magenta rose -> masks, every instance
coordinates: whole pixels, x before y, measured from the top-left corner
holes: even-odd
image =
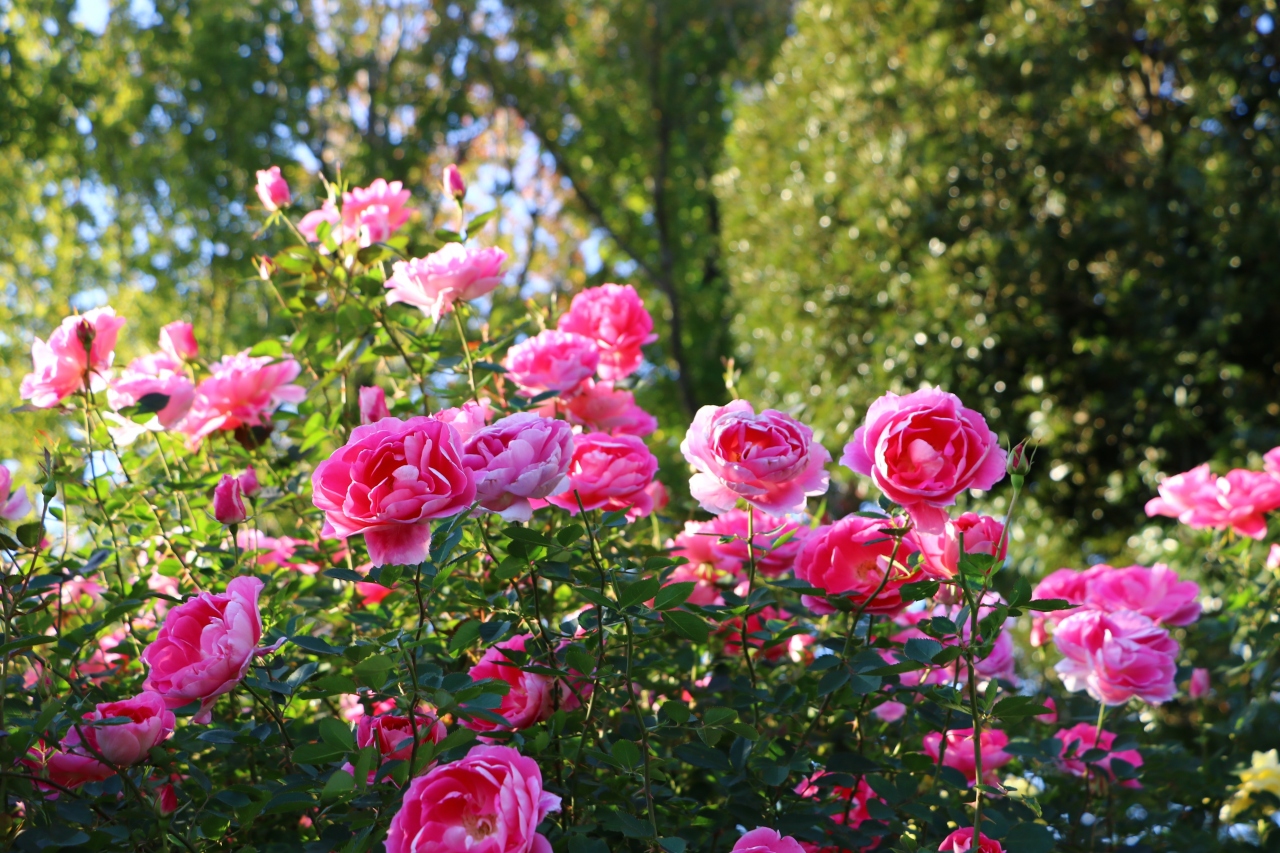
[[[722,595],[725,590],[734,588],[745,576],[737,559],[721,553],[715,547],[720,535],[714,528],[717,518],[709,522],[685,521],[684,530],[667,543],[673,557],[687,559],[687,563],[677,566],[668,577],[666,584],[689,582],[696,584],[687,601],[700,606],[725,604]]]
[[[955,503],[957,496],[969,489],[988,489],[1005,475],[1006,454],[980,414],[964,407],[958,396],[936,389],[923,389],[904,396],[888,393],[871,403],[864,422],[844,449],[841,463],[856,472],[868,476],[885,495],[911,512],[917,526],[929,532],[941,531],[948,518],[944,508]]]
[[[950,834],[939,844],[939,852],[944,853],[1004,853],[1004,849],[999,841],[979,832],[973,827],[961,827]],[[978,839],[977,845],[974,844],[975,833]]]
[[[459,243],[448,243],[441,249],[423,258],[395,262],[392,276],[385,281],[387,304],[404,303],[415,306],[436,321],[452,311],[454,303],[470,301],[491,292],[502,283],[502,265],[508,256],[499,248],[470,249]]]
[[[615,389],[610,382],[597,382],[588,378],[577,392],[563,401],[566,418],[572,424],[583,427],[587,431],[634,435],[640,437],[647,436],[656,430],[658,425],[657,419],[636,404],[633,393],[624,389]]]
[[[268,169],[256,171],[256,192],[265,209],[269,211],[275,211],[290,204],[291,198],[290,189],[278,166],[272,166]]]
[[[941,750],[943,734],[936,732],[927,733],[923,739],[923,752],[936,762],[942,753],[942,764],[962,772],[971,787],[976,783],[977,773],[973,728],[948,730],[945,735],[947,745],[944,754]],[[998,769],[1013,759],[1003,748],[1010,742],[1007,733],[997,729],[983,729],[979,739],[981,752],[983,778],[984,784],[998,784]]]
[[[622,379],[634,372],[642,362],[642,346],[657,341],[657,335],[653,333],[653,321],[633,287],[609,283],[584,290],[574,296],[569,311],[559,318],[558,327],[561,331],[575,333],[593,340],[599,348],[600,358],[597,371],[601,379],[610,381]]]
[[[730,853],[805,853],[804,849],[792,836],[783,836],[775,830],[765,827],[760,827],[744,834],[731,849]]]
[[[833,524],[817,527],[806,539],[794,565],[796,577],[825,592],[829,596],[842,596],[871,614],[895,614],[907,606],[900,593],[901,585],[919,578],[920,570],[908,568],[908,557],[915,549],[906,539],[897,545],[895,558],[895,541],[881,531],[893,523],[891,519],[849,515]],[[803,603],[817,614],[828,614],[836,612],[833,606],[818,596],[802,595]]]
[[[61,743],[65,751],[92,757],[95,750],[110,763],[118,767],[134,765],[146,759],[151,748],[159,744],[172,734],[176,719],[160,694],[152,691],[145,691],[127,700],[97,704],[94,711],[84,715],[78,728],[73,726]],[[100,725],[95,723],[112,718],[128,718],[129,722]]]
[[[510,688],[495,712],[508,721],[509,727],[503,727],[494,721],[480,717],[461,721],[462,725],[475,731],[486,732],[508,728],[512,730],[525,729],[547,718],[551,712],[555,681],[545,675],[522,671],[520,663],[504,654],[504,650],[526,652],[526,644],[533,639],[532,634],[522,634],[491,647],[468,672],[472,680],[494,679],[505,681]]]
[[[343,193],[341,211],[342,223],[346,236],[359,236],[360,246],[366,247],[378,242],[384,242],[410,218],[411,212],[406,206],[411,194],[400,181],[389,182],[379,177],[366,188],[356,188]]]
[[[126,321],[116,315],[111,307],[103,307],[65,318],[45,341],[35,337],[32,344],[33,371],[22,379],[20,389],[21,399],[30,401],[31,405],[40,408],[51,408],[76,392],[86,389],[98,390],[102,383],[101,375],[111,367],[119,331]]]
[[[1007,541],[1004,537],[1004,524],[996,518],[971,512],[967,512],[946,522],[941,532],[932,533],[917,529],[912,531],[910,537],[921,553],[921,567],[925,575],[942,581],[954,578],[959,571],[961,541],[965,554],[983,554],[995,556],[1002,561],[1007,553]]]
[[[1148,517],[1163,516],[1176,518],[1185,523],[1190,524],[1194,513],[1205,508],[1212,512],[1219,509],[1218,500],[1217,478],[1212,474],[1209,464],[1205,463],[1190,470],[1164,479],[1158,486],[1159,497],[1151,499],[1144,508]]]
[[[1195,622],[1200,614],[1199,585],[1192,581],[1180,581],[1176,573],[1162,563],[1149,568],[1137,566],[1118,569],[1103,565],[1095,566],[1088,578],[1086,596],[1088,606],[1106,612],[1129,610],[1141,613],[1156,622],[1174,626],[1184,626]]]
[[[813,441],[813,430],[788,415],[773,409],[755,413],[750,403],[739,400],[722,407],[704,406],[697,413],[681,445],[681,452],[696,472],[690,479],[691,494],[706,511],[717,514],[731,510],[740,498],[762,511],[779,515],[804,510],[808,496],[823,495],[827,490],[829,478],[824,466],[831,458],[826,449]]]
[[[1115,776],[1110,764],[1114,758],[1136,767],[1142,766],[1143,760],[1140,753],[1135,749],[1111,751],[1117,735],[1104,729],[1099,740],[1097,726],[1090,723],[1081,723],[1069,728],[1058,731],[1054,737],[1061,742],[1060,764],[1064,770],[1072,775],[1082,778],[1088,776],[1090,767],[1100,769],[1114,782]],[[1086,763],[1078,757],[1095,748],[1109,753],[1103,758]],[[1123,787],[1141,788],[1139,781],[1130,779],[1124,782]]]
[[[262,426],[270,422],[271,413],[282,403],[298,403],[305,399],[305,389],[292,383],[301,371],[300,365],[292,358],[276,360],[268,356],[252,357],[247,350],[233,356],[225,356],[211,367],[211,375],[197,385],[190,412],[178,427],[189,436],[188,446],[195,447],[204,438],[218,431],[231,431],[243,426]]]
[[[392,817],[385,844],[387,853],[551,853],[551,845],[536,829],[548,813],[560,811],[560,798],[543,790],[541,771],[534,760],[520,755],[514,748],[502,746],[476,746],[461,760],[439,766],[412,781],[406,790],[399,811]]]
[[[611,436],[603,433],[588,433],[575,436],[573,458],[568,471],[570,489],[547,498],[549,503],[568,510],[572,516],[579,512],[579,499],[586,510],[601,509],[608,511],[627,510],[628,519],[646,516],[652,511],[653,501],[648,489],[657,471],[658,461],[641,439],[630,435]]]
[[[465,196],[466,192],[466,184],[460,171],[456,165],[450,164],[444,170],[442,176],[442,187],[444,194],[459,199]]]
[[[358,397],[358,403],[362,425],[368,425],[391,415],[386,401],[385,390],[378,386],[364,386],[359,388]]]
[[[1176,658],[1179,652],[1178,644],[1167,631],[1142,614],[1131,611],[1120,611],[1109,614],[1094,610],[1083,610],[1066,618],[1057,627],[1052,640],[1065,658],[1055,666],[1066,689],[1072,692],[1086,690],[1095,700],[1108,705],[1121,705],[1135,697],[1152,704],[1164,703],[1175,695]]]
[[[536,414],[526,412],[511,415],[477,431],[465,444],[461,462],[475,473],[476,496],[482,507],[509,521],[528,521],[532,516],[531,500],[545,499],[561,493],[570,486],[567,474],[574,452],[573,430],[566,421],[545,419]]]
[[[461,443],[454,428],[432,417],[417,417],[404,421],[391,417],[354,429],[346,444],[313,471],[313,505],[325,512],[327,523],[340,539],[363,534],[371,562],[375,565],[415,565],[428,558],[431,520],[452,516],[468,509],[476,497],[474,475],[462,462]]]
[[[358,748],[375,747],[381,756],[381,763],[398,760],[407,762],[411,760],[414,751],[415,731],[418,745],[428,743],[439,744],[447,735],[446,726],[432,714],[415,712],[412,722],[408,717],[389,713],[375,714],[362,714],[357,721],[355,739]],[[342,768],[354,776],[354,766],[347,762]],[[378,772],[375,768],[369,772],[369,784],[375,780]],[[433,764],[420,769],[419,773],[429,771]]]
[[[591,339],[574,333],[552,330],[546,330],[511,347],[503,363],[509,377],[530,397],[549,391],[565,394],[574,390],[595,372],[600,358],[599,349]]]
[[[225,525],[239,524],[245,521],[247,517],[247,512],[242,497],[242,488],[238,478],[224,474],[213,491],[213,512],[216,520]]]
[[[193,722],[206,725],[211,719],[211,709],[217,698],[235,688],[246,672],[263,632],[257,601],[264,584],[255,577],[243,576],[230,580],[224,593],[203,592],[168,611],[155,640],[144,649],[141,658],[149,669],[143,688],[161,694],[168,708],[175,709],[194,701],[201,703]]]
[[[1199,699],[1208,695],[1210,691],[1210,674],[1207,668],[1197,667],[1193,669],[1188,685],[1188,694],[1191,699]]]
[[[1083,572],[1074,569],[1062,568],[1051,573],[1039,582],[1033,590],[1032,596],[1033,600],[1059,599],[1081,607],[1087,600],[1090,580],[1095,573],[1094,568]],[[1042,646],[1049,639],[1044,627],[1047,622],[1055,625],[1076,611],[1074,608],[1033,615],[1031,644],[1036,647]]]
[[[1266,536],[1267,528],[1266,515],[1280,508],[1280,479],[1267,473],[1234,469],[1218,480],[1220,512],[1204,508],[1204,517],[1200,516],[1198,511],[1193,513],[1190,525],[1194,527],[1201,526],[1219,529],[1230,528],[1239,534],[1260,540]]]

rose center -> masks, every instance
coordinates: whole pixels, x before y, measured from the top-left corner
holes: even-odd
[[[494,832],[494,815],[477,815],[473,813],[467,813],[463,819],[468,835],[472,838],[478,840],[486,838]]]

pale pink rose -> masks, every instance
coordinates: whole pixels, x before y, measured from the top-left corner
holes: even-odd
[[[1004,849],[999,841],[977,832],[973,827],[963,827],[954,831],[941,842],[939,849],[942,853],[1004,853]],[[975,832],[978,838],[978,845],[973,844]]]
[[[782,517],[777,517],[751,509],[747,511],[733,509],[714,518],[702,526],[703,538],[708,539],[718,565],[745,576],[749,567],[749,557],[747,548],[749,512],[754,514],[752,551],[757,573],[770,577],[780,576],[793,568],[795,561],[811,531],[808,526]],[[726,536],[734,537],[726,542],[720,539]]]
[[[1049,574],[1037,584],[1032,593],[1032,600],[1064,600],[1076,605],[1084,605],[1087,599],[1089,582],[1093,574],[1093,569],[1084,572],[1068,568],[1061,568]],[[1030,643],[1036,648],[1045,644],[1049,638],[1044,628],[1046,622],[1055,625],[1078,610],[1073,608],[1050,612],[1043,614],[1037,613],[1033,614],[1033,624]]]
[[[359,388],[359,408],[362,425],[371,424],[391,415],[386,401],[385,390],[378,386],[364,386]]]
[[[586,433],[574,437],[574,455],[568,471],[571,488],[547,499],[550,503],[567,510],[574,516],[579,512],[579,499],[586,510],[601,509],[608,511],[626,510],[630,520],[648,515],[652,510],[652,499],[647,490],[657,471],[658,461],[639,437],[626,435],[612,436],[602,433]]]
[[[354,429],[346,444],[315,469],[312,476],[314,506],[325,512],[327,523],[341,539],[363,534],[372,564],[415,565],[428,558],[431,520],[452,516],[468,509],[476,495],[473,473],[461,463],[461,443],[455,429],[435,418],[417,417],[404,421],[392,417]]]
[[[1114,758],[1136,767],[1144,765],[1141,755],[1136,749],[1110,751],[1117,735],[1104,729],[1099,740],[1097,726],[1090,723],[1080,723],[1070,728],[1061,730],[1053,736],[1062,743],[1059,762],[1063,769],[1072,775],[1083,778],[1088,776],[1090,768],[1100,769],[1114,782],[1115,776],[1110,764]],[[1108,752],[1104,758],[1086,763],[1079,757],[1095,748]],[[1141,788],[1140,782],[1131,779],[1122,783],[1124,787]]]
[[[1192,671],[1189,681],[1188,692],[1189,697],[1194,700],[1203,698],[1209,694],[1210,690],[1210,674],[1208,669],[1200,667],[1196,667]]]
[[[1006,455],[981,414],[965,407],[957,396],[932,387],[901,396],[889,392],[870,405],[864,423],[846,446],[840,462],[857,473],[870,476],[877,487],[890,499],[909,510],[917,526],[927,532],[939,532],[948,518],[944,508],[955,503],[957,496],[969,489],[987,490],[1005,476]]]
[[[254,564],[270,569],[280,568],[301,573],[305,575],[314,575],[320,571],[320,566],[310,561],[294,559],[299,546],[304,546],[310,543],[287,536],[274,537],[267,535],[256,529],[242,529],[237,532],[237,544],[248,556],[252,556]]]
[[[1199,587],[1194,581],[1179,581],[1176,573],[1163,564],[1157,564],[1150,568],[1134,566],[1119,569],[1104,565],[1096,566],[1089,576],[1086,595],[1086,605],[1105,612],[1131,610],[1144,614],[1154,621],[1173,626],[1187,626],[1199,618],[1201,608],[1198,601]]]
[[[632,392],[624,389],[615,389],[612,383],[587,379],[577,392],[563,401],[565,414],[569,422],[588,431],[635,435],[639,437],[647,436],[656,430],[658,425],[657,419],[637,405]]]
[[[211,375],[198,384],[190,412],[178,427],[189,436],[188,446],[195,447],[206,437],[217,431],[232,431],[242,426],[255,427],[270,424],[271,413],[282,403],[300,403],[305,399],[306,391],[302,386],[291,384],[301,371],[300,365],[292,358],[276,360],[268,356],[252,357],[247,350],[232,356],[225,356],[211,367]]]
[[[549,391],[565,394],[574,390],[596,371],[600,355],[599,350],[592,340],[581,335],[553,330],[545,330],[510,348],[503,363],[509,377],[530,397]]]
[[[241,474],[237,478],[244,496],[253,498],[259,491],[260,486],[254,466],[246,466],[246,470]]]
[[[505,681],[511,688],[494,712],[506,719],[509,725],[505,727],[491,720],[479,717],[461,720],[461,724],[475,731],[486,732],[504,729],[517,730],[525,729],[547,718],[551,714],[553,694],[557,683],[546,675],[521,671],[521,664],[505,655],[503,650],[526,651],[526,644],[533,639],[533,634],[522,634],[489,648],[481,658],[468,672],[473,681],[491,678]]]
[[[437,321],[452,311],[454,303],[470,301],[489,293],[502,284],[502,266],[508,257],[503,250],[496,248],[468,248],[460,243],[448,243],[443,248],[423,258],[395,262],[392,273],[385,283],[387,304],[404,303],[417,307],[426,315]]]
[[[213,511],[215,519],[225,525],[232,525],[244,522],[248,516],[242,497],[240,481],[229,475],[223,475],[213,492]]]
[[[811,429],[788,415],[774,410],[765,410],[757,414],[747,401],[737,400],[723,407],[703,406],[697,413],[681,445],[681,452],[696,472],[690,479],[691,494],[706,511],[717,514],[731,510],[740,498],[762,511],[779,515],[804,510],[808,496],[823,495],[828,489],[829,477],[824,467],[831,457],[824,447],[814,443]]]
[[[983,554],[995,556],[1001,561],[1006,557],[1008,543],[1004,536],[1004,524],[996,518],[967,511],[954,519],[949,519],[940,532],[928,532],[918,529],[912,531],[911,538],[921,553],[921,568],[926,576],[941,580],[953,579],[959,571],[961,540],[966,554]]]
[[[1056,702],[1052,697],[1046,697],[1042,702],[1043,706],[1048,709],[1046,713],[1034,716],[1036,720],[1042,723],[1051,725],[1057,723],[1058,717]]]
[[[461,760],[439,766],[410,782],[400,808],[391,821],[385,844],[387,853],[551,853],[551,845],[536,829],[548,813],[560,811],[560,798],[544,791],[540,769],[534,760],[520,755],[514,748],[502,746],[476,746]]]
[[[804,849],[792,836],[783,836],[775,830],[765,827],[760,827],[742,835],[731,849],[730,853],[804,853]]]
[[[32,344],[33,371],[21,380],[20,397],[38,408],[51,408],[73,394],[88,387],[96,391],[102,380],[101,375],[111,367],[119,330],[126,320],[117,316],[111,307],[103,307],[78,315],[66,317],[50,335],[47,341],[35,338]]]
[[[477,431],[485,426],[493,417],[494,411],[488,398],[482,398],[478,401],[468,400],[462,406],[443,409],[435,414],[434,418],[453,427],[457,432],[463,444],[470,439]]]
[[[63,749],[92,757],[94,749],[109,762],[119,767],[140,763],[148,757],[149,750],[169,737],[174,730],[175,718],[160,693],[145,691],[127,700],[97,704],[94,711],[83,715],[79,728],[73,726],[63,740]],[[127,717],[131,722],[119,724],[95,725],[96,720]],[[92,749],[86,748],[85,741]]]
[[[1096,700],[1108,705],[1120,705],[1135,697],[1152,704],[1164,703],[1175,695],[1176,658],[1180,648],[1166,630],[1142,614],[1130,611],[1118,611],[1110,614],[1094,610],[1083,610],[1066,618],[1058,625],[1053,637],[1054,643],[1065,657],[1055,667],[1067,689],[1073,692],[1085,690]]]
[[[942,758],[943,765],[954,768],[964,775],[971,787],[976,783],[976,760],[972,728],[947,730],[945,753]],[[1003,748],[1010,742],[1007,734],[999,729],[984,728],[980,736],[983,780],[985,784],[998,784],[998,769],[1013,759]],[[923,751],[936,763],[940,754],[943,735],[937,732],[930,732],[923,737]]]
[[[527,521],[533,516],[530,500],[545,499],[561,493],[570,487],[567,473],[574,454],[573,430],[566,421],[545,419],[536,414],[525,412],[511,415],[477,431],[465,444],[461,463],[475,472],[476,496],[482,508],[499,514],[506,521]]]
[[[466,184],[457,166],[452,164],[445,167],[442,178],[442,188],[445,195],[458,199],[462,198],[466,193]]]
[[[919,570],[908,568],[908,556],[914,552],[914,545],[904,540],[899,544],[882,531],[894,523],[889,519],[849,515],[833,524],[818,527],[805,540],[795,564],[795,576],[832,596],[843,596],[872,614],[894,614],[907,606],[900,593],[902,584],[921,579]],[[836,613],[835,608],[820,597],[803,595],[802,602],[817,614]],[[896,545],[896,559],[890,564]]]
[[[275,211],[290,204],[291,200],[290,189],[278,166],[272,166],[268,169],[256,171],[256,192],[264,207],[269,211]]]
[[[162,352],[166,354],[175,362],[181,362],[197,358],[199,353],[199,347],[194,335],[192,324],[182,321],[174,321],[162,327],[159,336],[159,344]]]
[[[321,223],[329,222],[331,238],[339,245],[357,236],[357,231],[348,231],[343,223],[343,216],[332,200],[326,200],[320,209],[308,213],[298,222],[298,230],[309,242],[316,243],[320,242],[318,230]],[[328,250],[322,247],[320,251],[326,254]]]
[[[657,335],[653,333],[653,322],[642,301],[632,286],[608,283],[597,287],[588,288],[573,296],[569,311],[560,317],[557,327],[562,331],[575,333],[593,340],[601,351],[597,372],[601,379],[609,381],[622,379],[636,371],[643,359],[642,346],[657,341]]]
[[[357,747],[376,746],[384,762],[395,760],[409,761],[413,751],[415,731],[419,745],[426,743],[438,744],[447,736],[447,728],[435,715],[418,711],[411,722],[408,714],[400,715],[385,713],[373,715],[363,714],[358,718],[355,735]]]
[[[0,464],[0,517],[10,521],[15,521],[24,517],[31,512],[32,506],[27,496],[25,486],[18,487],[15,491],[12,486],[12,472],[6,467]]]
[[[168,400],[164,407],[155,414],[160,424],[166,428],[174,427],[189,411],[195,396],[195,386],[183,370],[182,363],[163,351],[134,359],[119,375],[111,379],[108,386],[108,402],[112,409],[117,410],[136,405],[145,395],[156,394],[164,395]]]
[[[659,512],[667,508],[670,501],[670,496],[664,484],[660,481],[655,479],[646,489],[653,503],[653,511]]]
[[[412,212],[405,207],[410,197],[410,191],[404,188],[400,181],[389,182],[379,177],[366,188],[356,188],[343,193],[341,212],[343,224],[348,234],[358,235],[362,247],[385,241],[410,218]]]
[[[1263,455],[1263,467],[1265,472],[1275,476],[1280,476],[1280,447],[1275,447]]]
[[[196,724],[208,724],[211,719],[211,710],[218,697],[233,690],[246,673],[263,631],[257,602],[264,583],[250,575],[230,580],[224,593],[202,592],[168,611],[156,639],[144,649],[141,658],[149,670],[143,688],[163,695],[167,708],[176,709],[194,701],[200,701],[199,710],[193,719]]]
[[[1160,496],[1149,501],[1146,506],[1147,515],[1173,517],[1194,529],[1232,529],[1242,535],[1257,539],[1264,538],[1267,528],[1266,515],[1280,507],[1280,478],[1270,473],[1262,473],[1239,469],[1232,470],[1222,477],[1214,477],[1207,463],[1189,471],[1167,478],[1158,487]]]
[[[891,700],[882,703],[874,708],[872,712],[877,718],[887,723],[892,723],[901,720],[906,714],[908,709],[906,704]]]

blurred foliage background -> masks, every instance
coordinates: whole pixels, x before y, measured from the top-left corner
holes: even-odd
[[[505,213],[483,236],[511,252],[509,299],[558,300],[587,283],[628,280],[641,288],[664,328],[639,398],[664,424],[654,441],[669,486],[683,487],[677,447],[694,407],[727,399],[724,359],[733,358],[741,394],[803,417],[837,453],[881,390],[940,384],[987,414],[1006,441],[1032,434],[1040,445],[1023,537],[1038,538],[1045,560],[1079,564],[1084,553],[1149,553],[1158,527],[1130,536],[1157,477],[1209,458],[1237,462],[1280,443],[1280,289],[1273,279],[1280,225],[1280,44],[1274,0],[1246,3],[1190,0],[685,0],[519,0],[434,3],[427,0],[130,0],[0,0],[0,393],[14,405],[31,344],[68,312],[109,302],[132,319],[120,358],[151,350],[158,326],[177,316],[194,321],[208,354],[236,351],[274,330],[270,295],[247,273],[253,255],[274,249],[238,224],[255,207],[254,170],[280,163],[305,211],[324,197],[317,173],[361,184],[381,175],[416,190],[424,229],[457,214],[424,206],[445,163],[461,162],[476,210],[503,199]],[[0,431],[0,459],[28,459],[26,431]]]

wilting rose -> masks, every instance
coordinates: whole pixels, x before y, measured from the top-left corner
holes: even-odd
[[[1088,776],[1090,767],[1100,770],[1111,780],[1116,780],[1111,764],[1113,758],[1123,761],[1134,767],[1142,767],[1143,761],[1140,753],[1135,749],[1112,751],[1112,746],[1116,738],[1114,733],[1103,730],[1099,740],[1097,726],[1089,723],[1080,723],[1070,728],[1061,730],[1054,735],[1062,744],[1059,764],[1070,774],[1080,777]],[[1096,748],[1108,753],[1105,757],[1087,763],[1079,757]],[[1122,783],[1124,787],[1141,788],[1139,781],[1130,779]]]
[[[127,700],[97,704],[94,711],[83,716],[78,728],[72,727],[63,741],[63,750],[92,757],[94,749],[111,764],[122,767],[139,763],[146,759],[151,748],[165,740],[173,731],[175,723],[174,713],[167,708],[164,697],[154,691],[145,691]],[[95,722],[111,718],[128,718],[130,722],[96,726]]]
[[[465,444],[462,463],[475,473],[476,494],[481,506],[509,521],[528,521],[532,516],[531,500],[545,499],[561,493],[570,486],[567,474],[575,450],[572,429],[566,421],[545,419],[536,414],[524,412],[511,415],[477,431]]]
[[[243,426],[261,426],[269,423],[271,415],[281,403],[301,403],[305,398],[305,389],[292,383],[301,371],[300,365],[292,358],[276,360],[268,356],[252,357],[247,350],[233,356],[225,356],[211,367],[211,375],[196,386],[195,397],[189,413],[178,427],[189,436],[189,445],[195,447],[204,438],[218,431],[231,431]]]
[[[502,266],[508,256],[499,248],[468,248],[460,243],[448,243],[443,248],[423,258],[395,262],[393,273],[385,282],[387,304],[404,303],[417,307],[426,315],[437,321],[452,311],[455,302],[467,302],[490,293],[502,283]]]
[[[546,330],[511,347],[503,363],[508,377],[530,397],[549,391],[555,391],[564,394],[573,391],[595,372],[600,358],[600,351],[592,340],[582,335],[554,330]]]
[[[601,509],[608,511],[627,510],[629,520],[645,516],[652,512],[652,498],[647,490],[657,470],[657,460],[640,438],[627,435],[610,436],[602,433],[587,433],[574,437],[574,455],[568,471],[570,486],[568,490],[547,498],[548,502],[567,510],[574,516],[579,512],[579,499],[586,510]]]
[[[988,489],[1005,476],[1006,455],[980,413],[966,408],[957,396],[931,387],[902,396],[888,392],[870,405],[864,423],[846,446],[840,462],[858,473],[870,476],[877,487],[888,497],[909,511],[918,527],[928,532],[939,532],[947,520],[946,507],[954,504],[957,496],[969,489]]]
[[[946,748],[942,758],[942,763],[961,772],[972,787],[976,782],[977,775],[973,728],[951,729],[946,732]],[[980,737],[983,780],[985,784],[996,784],[999,778],[996,770],[1013,759],[1002,748],[1010,743],[1008,736],[1002,730],[985,728]],[[936,763],[941,752],[942,733],[930,732],[923,737],[923,750]]]
[[[795,564],[795,576],[832,596],[847,597],[855,606],[864,606],[867,613],[893,614],[906,606],[900,591],[903,584],[919,579],[919,569],[909,569],[907,559],[914,547],[907,540],[897,541],[881,531],[894,523],[889,518],[872,518],[850,515],[831,525],[820,526],[806,538]],[[801,600],[816,613],[827,614],[836,612],[832,605],[817,596],[803,595]]]
[[[657,341],[657,335],[653,333],[653,321],[633,287],[611,283],[586,289],[575,295],[568,311],[559,318],[558,327],[561,331],[577,333],[594,341],[600,350],[600,359],[597,371],[602,380],[618,380],[630,375],[639,367],[643,359],[642,346]]]
[[[269,211],[275,211],[290,204],[291,198],[290,189],[278,166],[272,166],[268,169],[256,171],[256,183],[255,190],[264,207]]]
[[[257,602],[264,583],[256,578],[245,576],[230,580],[223,594],[204,592],[169,610],[155,640],[145,648],[141,656],[149,671],[143,687],[163,695],[167,708],[174,709],[199,700],[200,707],[192,722],[206,725],[211,719],[211,708],[218,697],[234,689],[246,672],[263,632]]]
[[[489,648],[477,663],[470,669],[469,674],[473,682],[491,678],[504,681],[511,687],[495,712],[507,720],[511,730],[524,729],[546,718],[551,712],[555,681],[545,675],[522,671],[520,663],[504,654],[504,650],[525,651],[527,643],[534,638],[531,634],[522,634]],[[463,725],[476,731],[487,732],[506,728],[491,720],[478,717],[460,721]]]
[[[760,827],[742,835],[731,849],[730,853],[804,853],[804,849],[792,836],[782,836],[775,830],[765,827]]]
[[[731,510],[740,498],[762,511],[777,514],[803,511],[808,496],[825,494],[830,480],[824,467],[831,457],[824,447],[814,443],[811,429],[788,415],[773,409],[755,413],[750,403],[739,400],[722,407],[704,406],[697,413],[681,445],[683,455],[696,472],[690,479],[691,492],[705,510],[717,514]]]
[[[1057,627],[1053,636],[1054,642],[1065,658],[1055,666],[1065,687],[1072,692],[1086,690],[1096,700],[1108,705],[1120,705],[1135,697],[1153,704],[1165,703],[1175,695],[1176,658],[1180,647],[1167,631],[1142,614],[1131,611],[1120,611],[1109,614],[1094,610],[1083,610],[1064,619]]]
[[[102,385],[101,374],[110,368],[119,331],[126,319],[117,316],[111,307],[102,307],[79,315],[67,316],[50,335],[47,341],[35,338],[32,345],[33,370],[21,380],[20,397],[38,408],[51,408],[73,394],[88,387],[95,390]]]

